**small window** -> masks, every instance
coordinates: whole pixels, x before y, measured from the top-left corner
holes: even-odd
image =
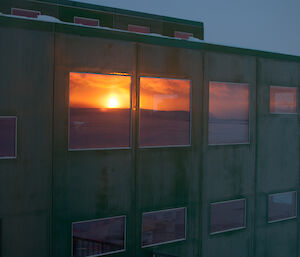
[[[17,119],[16,117],[6,116],[0,116],[0,158],[15,158],[16,156],[16,144],[17,124]]]
[[[11,14],[13,15],[26,17],[31,18],[36,18],[40,15],[41,15],[40,11],[31,10],[27,9],[15,8],[11,8]]]
[[[295,191],[293,192],[289,192],[273,194],[269,195],[268,208],[268,221],[269,223],[288,219],[295,218],[297,215],[297,200],[296,193]]]
[[[249,84],[210,82],[209,87],[209,113],[208,136],[208,144],[212,145],[225,144],[242,144],[249,143]]]
[[[293,114],[297,113],[297,88],[287,87],[271,86],[270,89],[270,113],[277,114]]]
[[[177,146],[190,145],[190,84],[191,84],[189,80],[145,77],[140,77],[140,117],[139,140],[139,146],[144,147],[167,146]]]
[[[145,34],[150,33],[150,28],[146,26],[135,25],[129,24],[128,27],[128,31],[132,32],[145,33]]]
[[[79,24],[89,26],[99,26],[99,21],[98,19],[94,19],[82,17],[79,17],[75,16],[74,18],[74,22],[75,24]]]
[[[246,199],[238,199],[240,200],[235,200],[213,203],[211,204],[210,223],[210,234],[214,234],[229,231],[241,229],[246,227],[246,215],[245,217]]]
[[[125,251],[125,227],[126,219],[124,215],[120,217],[116,217],[94,220],[79,222],[72,223],[72,233],[73,257],[94,257],[107,254]]]
[[[131,76],[123,75],[111,75],[84,73],[80,73],[70,72],[69,105],[69,150],[76,150],[114,148],[126,148],[130,147],[131,114]]]
[[[187,39],[187,40],[191,37],[193,37],[193,34],[191,33],[179,31],[175,31],[174,33],[174,37],[182,39]]]
[[[186,208],[179,208],[175,209],[165,210],[143,213],[142,218],[142,247],[146,247],[161,244],[173,242],[178,241],[185,240],[186,236]]]

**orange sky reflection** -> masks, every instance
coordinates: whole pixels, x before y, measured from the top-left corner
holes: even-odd
[[[131,76],[117,75],[96,74],[88,73],[80,73],[70,72],[70,78],[69,101],[70,107],[77,108],[124,108],[129,109],[131,106]]]
[[[140,109],[148,109],[158,111],[190,111],[190,80],[174,79],[158,78],[144,77],[140,77]]]

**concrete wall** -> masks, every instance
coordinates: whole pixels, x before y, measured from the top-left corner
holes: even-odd
[[[2,225],[1,238],[1,253],[3,257],[50,256],[50,237],[51,199],[52,189],[51,185],[52,177],[52,111],[53,55],[53,34],[49,32],[23,30],[0,27],[0,68],[1,72],[0,81],[0,116],[17,116],[17,159],[0,159],[0,217]]]
[[[273,193],[299,189],[299,109],[297,115],[269,115],[269,85],[300,86],[300,63],[221,52],[203,51],[154,45],[60,33],[53,33],[51,25],[47,31],[32,30],[0,27],[1,74],[0,79],[0,115],[18,115],[18,159],[0,160],[0,218],[2,225],[1,257],[46,256],[60,257],[71,256],[71,222],[123,215],[127,216],[126,251],[113,256],[140,257],[150,256],[153,249],[167,253],[187,257],[203,256],[208,257],[246,256],[265,257],[297,256],[299,251],[299,220],[295,219],[272,224],[267,223],[267,195]],[[69,75],[70,71],[97,73],[124,73],[132,75],[133,107],[138,105],[137,91],[139,86],[138,77],[143,76],[190,79],[192,84],[192,147],[138,149],[138,111],[133,111],[132,122],[132,149],[77,151],[68,151],[68,97]],[[245,83],[250,84],[250,144],[238,145],[208,146],[208,89],[210,81]],[[172,208],[187,207],[187,241],[141,249],[141,224],[143,212]],[[246,229],[213,235],[209,235],[209,203],[246,197]]]

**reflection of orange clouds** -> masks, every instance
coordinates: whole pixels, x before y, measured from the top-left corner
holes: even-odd
[[[190,80],[170,79],[160,78],[140,77],[140,108],[145,109],[165,111],[190,111]]]
[[[297,88],[286,87],[272,86],[270,88],[270,112],[287,113],[296,113],[297,111]]]
[[[209,87],[209,111],[210,115],[220,119],[248,119],[249,107],[249,86],[246,84],[229,83],[215,82],[210,82]]]
[[[70,72],[70,78],[69,101],[70,107],[85,108],[130,108],[131,104],[131,76],[111,75],[98,74],[84,73],[80,73]]]

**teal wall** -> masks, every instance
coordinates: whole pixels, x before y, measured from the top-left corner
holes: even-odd
[[[231,48],[203,50],[203,45],[179,40],[172,42],[185,47],[163,46],[171,40],[130,35],[128,40],[120,40],[128,36],[118,32],[99,32],[95,29],[41,23],[10,21],[0,18],[0,71],[0,115],[18,115],[18,158],[10,160],[0,160],[0,189],[1,257],[49,257],[62,257],[71,256],[71,223],[77,221],[123,215],[127,217],[126,252],[113,254],[117,257],[150,257],[153,249],[167,253],[187,257],[227,257],[238,256],[268,257],[299,256],[299,220],[295,219],[271,224],[267,224],[267,197],[269,193],[299,190],[299,109],[297,115],[269,115],[269,85],[300,86],[300,62],[283,60],[284,56],[265,58],[259,55],[238,53]],[[138,149],[138,112],[133,110],[132,127],[132,149],[113,150],[68,151],[68,73],[72,72],[109,73],[126,73],[132,75],[133,106],[137,105],[138,76],[148,76],[190,79],[192,84],[192,147]],[[218,146],[207,146],[208,126],[208,89],[209,81],[248,83],[250,87],[250,144]],[[143,212],[172,208],[187,207],[187,240],[141,249],[141,220]],[[209,205],[213,202],[246,197],[247,215],[245,229],[209,236]],[[161,40],[162,45],[155,45],[156,40]],[[27,27],[31,29],[21,29],[17,26]]]

